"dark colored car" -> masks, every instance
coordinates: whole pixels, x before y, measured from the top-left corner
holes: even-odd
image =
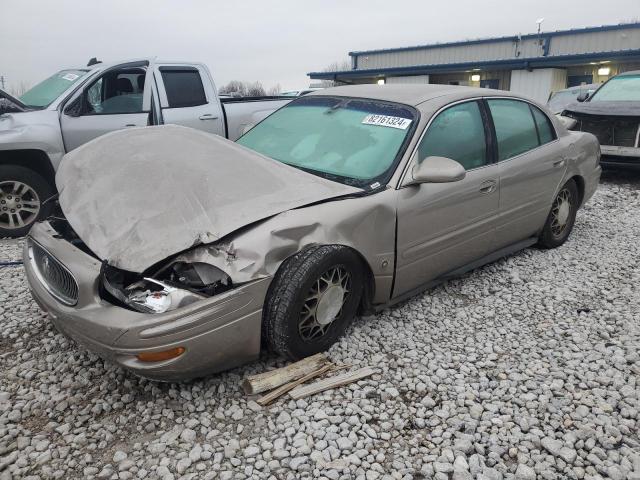
[[[547,108],[555,114],[560,114],[565,110],[567,106],[577,101],[578,97],[585,94],[590,96],[598,89],[601,84],[597,83],[595,84],[587,84],[571,87],[553,92],[550,97],[547,103]]]
[[[640,167],[640,71],[631,71],[614,76],[590,96],[581,96],[577,97],[578,102],[567,106],[562,115],[573,120],[567,125],[570,130],[588,132],[594,134],[601,144],[602,160],[603,165]]]

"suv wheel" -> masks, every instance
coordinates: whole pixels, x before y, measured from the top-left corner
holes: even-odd
[[[25,235],[36,221],[49,215],[52,208],[51,204],[43,205],[43,202],[55,193],[50,184],[39,174],[29,169],[20,166],[10,165],[0,165],[0,237],[19,237]]]

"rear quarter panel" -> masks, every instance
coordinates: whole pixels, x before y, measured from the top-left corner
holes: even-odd
[[[590,199],[595,192],[599,182],[601,173],[600,160],[600,146],[596,137],[590,133],[580,132],[568,131],[565,140],[568,144],[567,159],[567,169],[565,175],[565,182],[569,179],[577,177],[578,186],[582,194],[581,202],[581,206]]]

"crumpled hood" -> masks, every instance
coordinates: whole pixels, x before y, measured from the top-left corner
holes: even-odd
[[[278,162],[220,137],[185,127],[166,125],[155,127],[133,128],[110,133],[96,139],[65,155],[56,176],[60,205],[70,225],[89,248],[101,259],[116,267],[135,272],[141,272],[161,260],[198,244],[211,243],[244,226],[288,210],[324,200],[362,191],[356,188],[329,181]]]
[[[640,116],[640,102],[636,101],[598,101],[594,102],[577,102],[569,104],[562,113],[571,112],[579,114],[594,115],[617,116]]]

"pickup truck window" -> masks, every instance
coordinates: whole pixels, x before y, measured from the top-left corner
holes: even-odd
[[[314,96],[300,98],[272,114],[239,139],[238,143],[279,161],[329,179],[354,186],[363,187],[376,183],[386,183],[388,174],[392,173],[415,123],[415,113],[410,107],[372,100]]]
[[[26,105],[33,108],[45,108],[49,105],[65,91],[89,72],[83,70],[62,70],[38,84],[20,96],[20,100]]]
[[[165,67],[161,67],[161,73],[169,105],[169,108],[175,108],[199,106],[207,103],[206,97],[200,74],[197,69],[190,68],[188,69],[169,69]]]
[[[86,91],[85,114],[107,114],[142,113],[142,109],[145,75],[145,70],[139,68],[118,70],[111,70],[94,82]]]

